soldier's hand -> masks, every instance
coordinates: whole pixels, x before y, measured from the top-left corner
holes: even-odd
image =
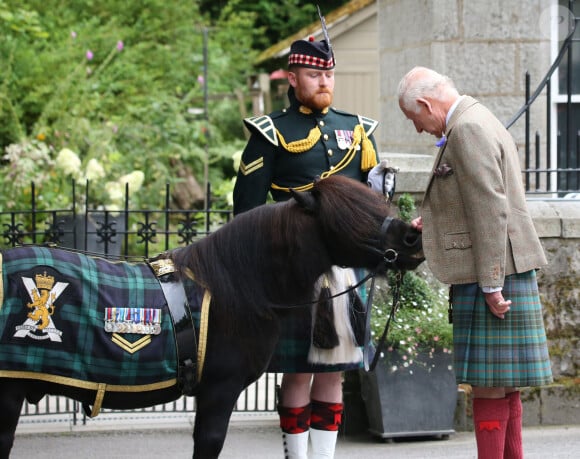
[[[384,159],[369,171],[367,179],[367,183],[370,188],[381,193],[391,201],[395,192],[396,182],[396,174],[399,169],[389,166],[388,160]]]

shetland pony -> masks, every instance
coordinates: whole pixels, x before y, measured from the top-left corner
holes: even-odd
[[[88,412],[97,415],[100,408],[127,409],[149,406],[174,400],[184,394],[196,396],[193,458],[217,458],[222,450],[231,414],[241,392],[265,371],[279,336],[279,311],[313,304],[316,280],[334,265],[365,269],[380,275],[389,269],[412,270],[422,262],[420,234],[406,223],[391,216],[391,210],[384,197],[356,181],[336,175],[317,182],[311,191],[296,194],[287,202],[261,206],[240,215],[209,236],[186,247],[173,249],[143,263],[115,262],[57,248],[41,247],[19,247],[3,251],[0,319],[0,458],[8,458],[24,399],[35,404],[46,394],[59,394],[80,401]]]

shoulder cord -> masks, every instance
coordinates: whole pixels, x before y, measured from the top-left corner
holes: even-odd
[[[330,170],[324,172],[320,175],[320,179],[324,179],[343,170],[355,157],[357,148],[362,142],[362,149],[361,170],[366,171],[373,167],[377,164],[376,159],[376,154],[372,142],[370,142],[362,125],[359,124],[354,127],[353,141],[350,148],[340,162]],[[310,132],[307,138],[293,142],[287,143],[280,132],[276,131],[282,146],[288,151],[292,153],[301,153],[307,151],[313,147],[316,142],[320,139],[321,133],[318,127],[314,127]],[[283,187],[276,184],[272,183],[270,188],[281,191],[290,192],[290,188],[296,191],[307,191],[313,187],[313,183],[295,187]]]

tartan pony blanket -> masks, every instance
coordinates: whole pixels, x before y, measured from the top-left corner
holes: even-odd
[[[174,386],[178,375],[178,362],[176,340],[170,310],[160,281],[149,264],[107,260],[63,249],[32,246],[6,250],[1,253],[0,318],[0,377],[23,377],[79,387],[112,390],[121,390],[131,385],[131,391],[148,391]],[[195,349],[196,343],[190,345]]]

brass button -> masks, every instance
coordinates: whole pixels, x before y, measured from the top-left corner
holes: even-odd
[[[324,134],[323,137],[323,138],[325,141],[329,139],[329,138],[328,134]]]
[[[333,155],[333,151],[330,149],[328,149],[327,152],[328,156],[332,156]]]
[[[319,125],[322,126],[326,125],[325,124],[323,120],[321,120],[320,122],[319,120]]]

